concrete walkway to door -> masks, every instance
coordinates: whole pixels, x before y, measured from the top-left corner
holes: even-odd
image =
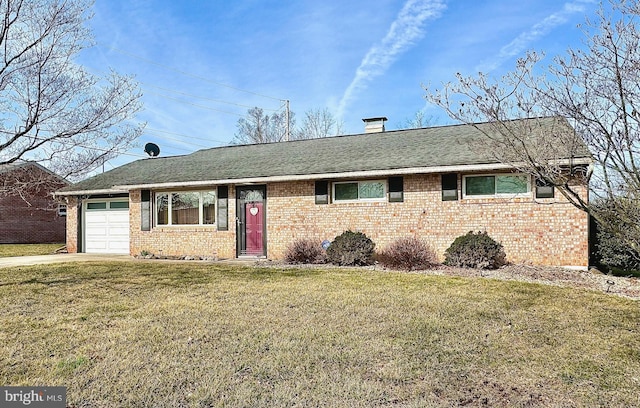
[[[134,258],[128,255],[108,254],[94,254],[78,253],[76,254],[62,254],[44,255],[30,256],[8,257],[0,257],[0,268],[34,265],[71,262],[96,261],[130,261]]]

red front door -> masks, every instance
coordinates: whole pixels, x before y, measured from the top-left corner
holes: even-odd
[[[237,256],[254,256],[261,257],[266,256],[267,249],[266,212],[267,208],[266,199],[266,186],[260,186],[253,185],[249,186],[238,186],[236,192],[237,202]]]
[[[263,210],[263,202],[251,202],[245,204],[245,220],[246,242],[246,254],[251,255],[262,255],[264,252],[263,229],[263,221],[264,217]]]

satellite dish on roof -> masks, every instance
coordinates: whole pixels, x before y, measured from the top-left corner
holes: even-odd
[[[159,155],[160,154],[160,150],[159,146],[153,143],[146,143],[144,150],[150,157],[155,157]]]

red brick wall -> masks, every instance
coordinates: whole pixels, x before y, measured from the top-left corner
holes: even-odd
[[[361,231],[371,238],[379,249],[390,243],[394,238],[407,235],[421,237],[428,241],[443,260],[444,252],[457,236],[473,231],[487,231],[489,235],[503,244],[509,261],[518,263],[527,262],[544,265],[579,266],[584,267],[588,265],[588,216],[570,204],[556,192],[556,199],[535,199],[531,197],[512,199],[467,199],[455,201],[442,201],[440,175],[404,176],[404,203],[381,202],[316,205],[314,201],[314,182],[278,183],[268,185],[267,197],[268,253],[270,258],[281,258],[288,244],[299,238],[331,239],[346,230]],[[586,187],[581,187],[582,193],[587,194]]]
[[[66,217],[58,215],[58,205],[48,191],[41,190],[36,192],[25,192],[25,200],[17,195],[4,196],[0,194],[0,243],[63,243],[65,239],[65,231]]]
[[[430,243],[442,259],[445,250],[457,236],[473,231],[484,231],[504,245],[508,258],[511,262],[584,267],[588,266],[588,218],[586,214],[572,206],[556,190],[556,198],[550,199],[519,198],[513,199],[465,199],[442,202],[440,175],[404,176],[404,203],[376,202],[315,205],[314,181],[272,183],[267,186],[267,247],[269,259],[281,259],[288,244],[299,238],[331,239],[348,229],[365,232],[381,249],[397,237],[411,235],[419,236]],[[235,257],[236,247],[234,186],[229,186],[229,232],[207,227],[155,227],[150,231],[140,231],[140,191],[133,191],[130,196],[131,254],[135,255],[143,251],[168,255],[196,255],[229,258]],[[76,240],[74,208],[70,204],[67,232],[69,239]],[[587,196],[587,186],[581,186],[582,195]]]

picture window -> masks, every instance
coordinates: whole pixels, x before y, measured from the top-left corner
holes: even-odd
[[[188,192],[176,192],[156,193],[155,199],[156,211],[156,225],[161,226],[190,225],[211,225],[215,224],[216,206],[216,195],[215,191],[190,191]]]

